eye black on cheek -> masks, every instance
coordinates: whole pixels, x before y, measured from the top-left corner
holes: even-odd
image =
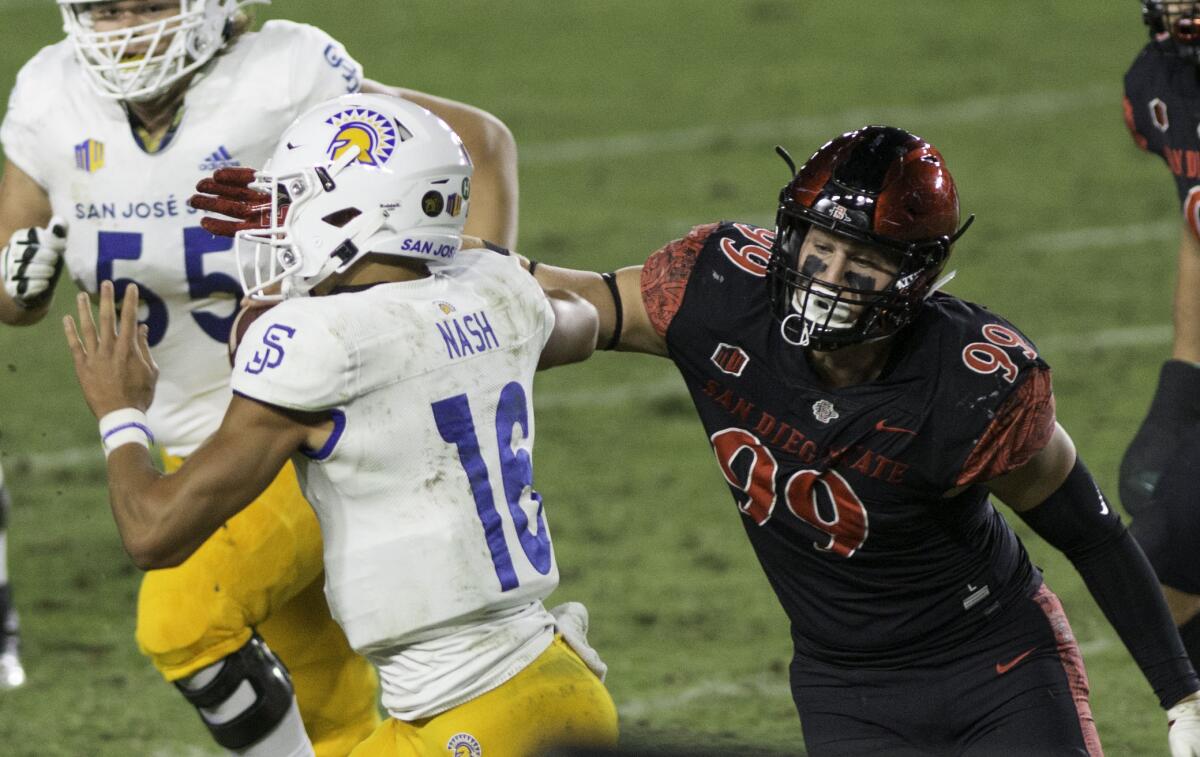
[[[874,277],[848,271],[845,274],[845,279],[847,284],[856,289],[873,290],[877,289],[876,280]]]
[[[804,275],[812,277],[827,270],[828,265],[815,256],[809,254],[802,262],[800,272]]]

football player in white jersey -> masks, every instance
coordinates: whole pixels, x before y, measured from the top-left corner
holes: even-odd
[[[140,288],[140,319],[163,375],[154,405],[148,411],[169,470],[177,468],[217,427],[231,397],[226,342],[241,293],[230,241],[205,232],[186,200],[198,179],[220,167],[263,164],[283,127],[314,104],[359,88],[399,93],[431,108],[459,130],[481,169],[475,179],[481,196],[469,231],[504,245],[515,239],[515,149],[507,129],[491,115],[462,104],[370,82],[341,46],[318,28],[275,20],[252,33],[242,0],[123,0],[60,2],[68,38],[39,52],[19,73],[0,133],[7,159],[0,187],[0,241],[12,239],[0,254],[0,322],[19,325],[41,320],[64,262],[78,287],[94,295],[103,280]],[[231,750],[283,754],[310,737],[319,757],[343,755],[378,725],[376,676],[370,666],[351,651],[322,597],[320,531],[289,467],[255,505],[244,511],[182,567],[147,573],[138,598],[138,646],[197,709],[217,742]],[[289,669],[306,735],[275,654]],[[256,695],[248,701],[236,694],[248,684]]]
[[[102,283],[98,332],[85,294],[79,297],[79,332],[70,316],[64,323],[85,398],[98,419],[108,458],[111,505],[126,548],[137,565],[155,569],[179,563],[267,486],[289,459],[294,460],[305,495],[322,523],[329,604],[351,643],[379,669],[388,719],[353,755],[532,755],[563,742],[611,747],[616,741],[616,712],[600,677],[602,665],[583,639],[541,603],[557,585],[558,573],[541,496],[533,489],[533,375],[539,367],[584,359],[595,348],[596,309],[573,294],[543,295],[512,254],[500,248],[462,249],[461,233],[472,195],[470,160],[457,135],[435,115],[402,99],[349,94],[316,107],[288,128],[266,168],[243,194],[264,190],[254,212],[231,215],[252,220],[239,224],[237,251],[249,296],[283,301],[257,314],[236,351],[232,384],[235,395],[217,432],[170,476],[157,473],[147,449],[155,423],[145,415],[156,386],[148,327],[134,321],[138,290],[126,288],[118,332],[112,283]]]

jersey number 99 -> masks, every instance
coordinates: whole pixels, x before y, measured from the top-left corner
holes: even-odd
[[[762,527],[771,517],[776,504],[778,488],[783,489],[782,499],[792,515],[825,535],[824,541],[814,542],[814,548],[849,558],[865,543],[868,532],[867,510],[846,480],[835,471],[800,470],[791,474],[781,487],[777,482],[779,466],[771,452],[755,435],[741,428],[728,428],[713,434],[710,440],[726,481],[742,495],[734,495],[740,510]],[[744,474],[735,470],[735,462],[740,457],[748,461]]]

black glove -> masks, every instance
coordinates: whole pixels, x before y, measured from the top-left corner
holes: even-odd
[[[1200,367],[1188,362],[1169,359],[1162,367],[1158,386],[1147,415],[1125,454],[1120,465],[1119,492],[1124,507],[1132,516],[1144,510],[1151,502],[1163,470],[1178,446],[1183,435],[1200,422]]]

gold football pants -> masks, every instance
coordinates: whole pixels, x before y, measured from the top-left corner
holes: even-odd
[[[380,724],[377,706],[378,683],[373,666],[350,649],[341,628],[332,620],[323,592],[322,542],[317,518],[300,492],[293,467],[289,462],[261,496],[228,521],[180,566],[145,573],[138,600],[137,639],[140,648],[170,682],[186,678],[243,647],[255,628],[287,667],[292,678],[301,715],[318,757],[344,757]],[[166,470],[177,470],[183,460],[166,455]]]
[[[559,636],[545,652],[509,681],[475,699],[429,718],[408,722],[388,718],[352,753],[352,757],[535,757],[554,747],[569,746],[615,747],[618,735],[617,711],[606,688]]]

